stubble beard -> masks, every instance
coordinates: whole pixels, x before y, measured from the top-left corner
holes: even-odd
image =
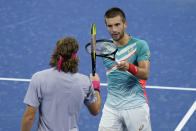
[[[112,37],[114,41],[118,42],[124,37],[124,33],[123,30],[120,34],[119,38]]]

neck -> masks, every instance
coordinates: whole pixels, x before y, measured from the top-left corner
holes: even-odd
[[[132,37],[127,34],[125,34],[123,38],[118,41],[115,41],[116,44],[117,42],[118,47],[121,47],[127,44],[131,38]]]

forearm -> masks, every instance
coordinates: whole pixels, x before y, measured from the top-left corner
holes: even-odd
[[[24,114],[22,121],[21,131],[30,131],[34,122],[36,113],[36,108],[29,105],[28,105]]]
[[[30,131],[34,122],[34,119],[30,119],[24,116],[22,122],[22,124],[21,131]]]
[[[101,108],[102,100],[101,102],[100,92],[95,90],[95,92],[97,100],[96,101],[97,109],[96,109],[98,112],[99,113]]]
[[[97,115],[100,111],[102,102],[101,103],[100,90],[100,79],[98,75],[99,74],[95,74],[95,76],[94,76],[91,74],[90,76],[94,90],[95,91],[96,101],[88,106],[88,108],[91,114],[93,115]]]
[[[149,64],[143,64],[145,63],[140,64],[140,66],[139,67],[134,65],[133,64],[128,62],[129,66],[129,68],[127,70],[139,79],[147,80],[149,75]]]
[[[93,108],[91,111],[92,111],[91,114],[96,115],[100,112],[101,104],[100,89],[100,81],[92,81],[93,86],[95,93],[95,95],[97,99],[93,104],[94,107]]]
[[[147,80],[149,75],[149,71],[145,69],[137,67],[139,68],[139,71],[138,72],[135,76],[139,79]]]
[[[95,116],[100,112],[101,106],[101,99],[99,91],[95,90],[95,95],[97,99],[96,101],[88,106],[88,108],[91,114]]]

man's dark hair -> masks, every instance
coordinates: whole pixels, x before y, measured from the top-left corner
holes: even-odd
[[[65,72],[77,73],[76,72],[78,71],[78,67],[79,59],[78,57],[72,58],[71,58],[76,52],[77,54],[78,48],[79,50],[79,45],[77,40],[71,37],[65,37],[57,41],[55,49],[53,51],[49,65],[52,67],[56,67],[57,70],[58,66],[58,62],[60,59],[60,57],[63,57],[63,60],[61,66],[61,70]]]
[[[116,7],[115,7],[108,9],[105,14],[104,16],[105,20],[107,18],[113,18],[117,16],[120,16],[124,24],[126,20],[126,18],[125,14],[120,8]]]

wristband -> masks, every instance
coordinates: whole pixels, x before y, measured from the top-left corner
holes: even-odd
[[[135,76],[135,74],[136,76],[139,71],[139,68],[131,63],[129,63],[129,70],[127,70]]]
[[[93,86],[94,90],[96,90],[100,92],[100,82],[98,81],[92,81]]]

